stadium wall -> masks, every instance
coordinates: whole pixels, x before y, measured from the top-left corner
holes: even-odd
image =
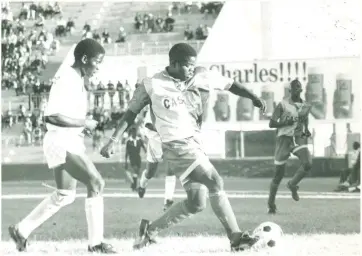
[[[247,178],[270,177],[274,174],[274,167],[273,160],[219,160],[211,160],[223,177],[243,177]],[[49,170],[45,164],[2,164],[2,182],[9,181],[49,180],[53,179],[53,173]],[[311,177],[331,177],[338,176],[340,171],[343,169],[346,164],[345,160],[340,158],[314,158],[313,163],[312,172],[308,175]],[[102,174],[105,179],[124,179],[124,163],[111,162],[109,163],[97,163],[96,165],[98,169]],[[299,161],[296,159],[291,159],[286,166],[286,176],[291,177],[300,165]],[[157,176],[165,176],[165,166],[161,164],[158,171]],[[144,162],[142,168],[146,167]]]

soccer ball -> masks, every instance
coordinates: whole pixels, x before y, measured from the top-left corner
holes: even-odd
[[[253,231],[252,236],[254,237],[258,237],[259,239],[257,243],[255,243],[253,247],[254,249],[271,248],[275,247],[281,244],[282,236],[283,236],[283,232],[281,228],[278,224],[271,222],[266,222],[262,223]]]

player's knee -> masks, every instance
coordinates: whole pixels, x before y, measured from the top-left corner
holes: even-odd
[[[303,163],[303,167],[305,172],[309,172],[307,171],[311,170],[312,166],[312,162],[310,161],[306,161],[308,162]]]
[[[280,184],[281,180],[283,179],[285,170],[285,166],[283,166],[277,165],[276,167],[276,171],[274,176],[273,179],[273,183],[276,184]]]
[[[211,194],[212,193],[217,193],[221,191],[223,191],[224,187],[224,182],[222,177],[217,173],[218,174],[213,175],[213,177],[212,181],[213,181],[208,188]]]
[[[189,212],[193,214],[199,213],[205,209],[206,209],[207,204],[206,195],[201,197],[200,196],[197,200],[193,200],[187,199],[186,202],[186,206]]]
[[[54,204],[61,207],[71,204],[75,201],[76,195],[76,191],[74,190],[67,190],[59,189],[55,191],[54,190],[52,197],[51,197],[53,201]]]
[[[94,177],[96,178],[91,179],[89,183],[89,189],[93,192],[98,194],[103,192],[105,186],[105,182],[103,178],[99,177]]]

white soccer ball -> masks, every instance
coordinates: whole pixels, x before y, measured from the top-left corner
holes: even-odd
[[[279,247],[282,242],[282,240],[283,232],[281,228],[278,224],[271,222],[263,222],[265,223],[261,223],[253,232],[252,235],[253,237],[257,237],[259,238],[258,242],[253,245],[253,249],[273,248],[278,246]]]

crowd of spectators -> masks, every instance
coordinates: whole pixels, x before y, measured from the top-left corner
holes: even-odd
[[[208,19],[210,15],[214,17],[218,15],[223,5],[223,2],[208,2],[210,3],[202,2],[175,2],[169,7],[165,17],[159,14],[155,15],[151,13],[136,13],[134,26],[136,31],[143,33],[149,33],[172,32],[175,26],[176,20],[173,15],[176,14],[180,15],[185,14],[191,14],[195,8],[199,14],[200,13],[204,15],[204,19]],[[200,27],[196,29],[195,34],[196,34],[195,39],[200,40],[206,39],[208,33],[206,25],[200,25]],[[185,37],[189,40],[193,39],[193,32],[186,35],[185,31]],[[189,30],[192,28],[188,27],[187,29]]]
[[[48,56],[56,53],[59,48],[60,43],[54,36],[52,32],[44,28],[44,19],[53,18],[61,13],[61,9],[57,3],[49,4],[45,6],[41,3],[22,4],[22,8],[18,16],[14,18],[13,14],[8,3],[2,3],[2,30],[1,28],[2,42],[1,48],[2,56],[1,60],[2,64],[2,90],[15,90],[16,95],[23,95],[32,92],[38,92],[40,87],[48,87],[43,85],[47,83],[40,81],[39,76],[45,68],[48,61]],[[33,26],[26,26],[25,23],[29,20],[35,20]]]

